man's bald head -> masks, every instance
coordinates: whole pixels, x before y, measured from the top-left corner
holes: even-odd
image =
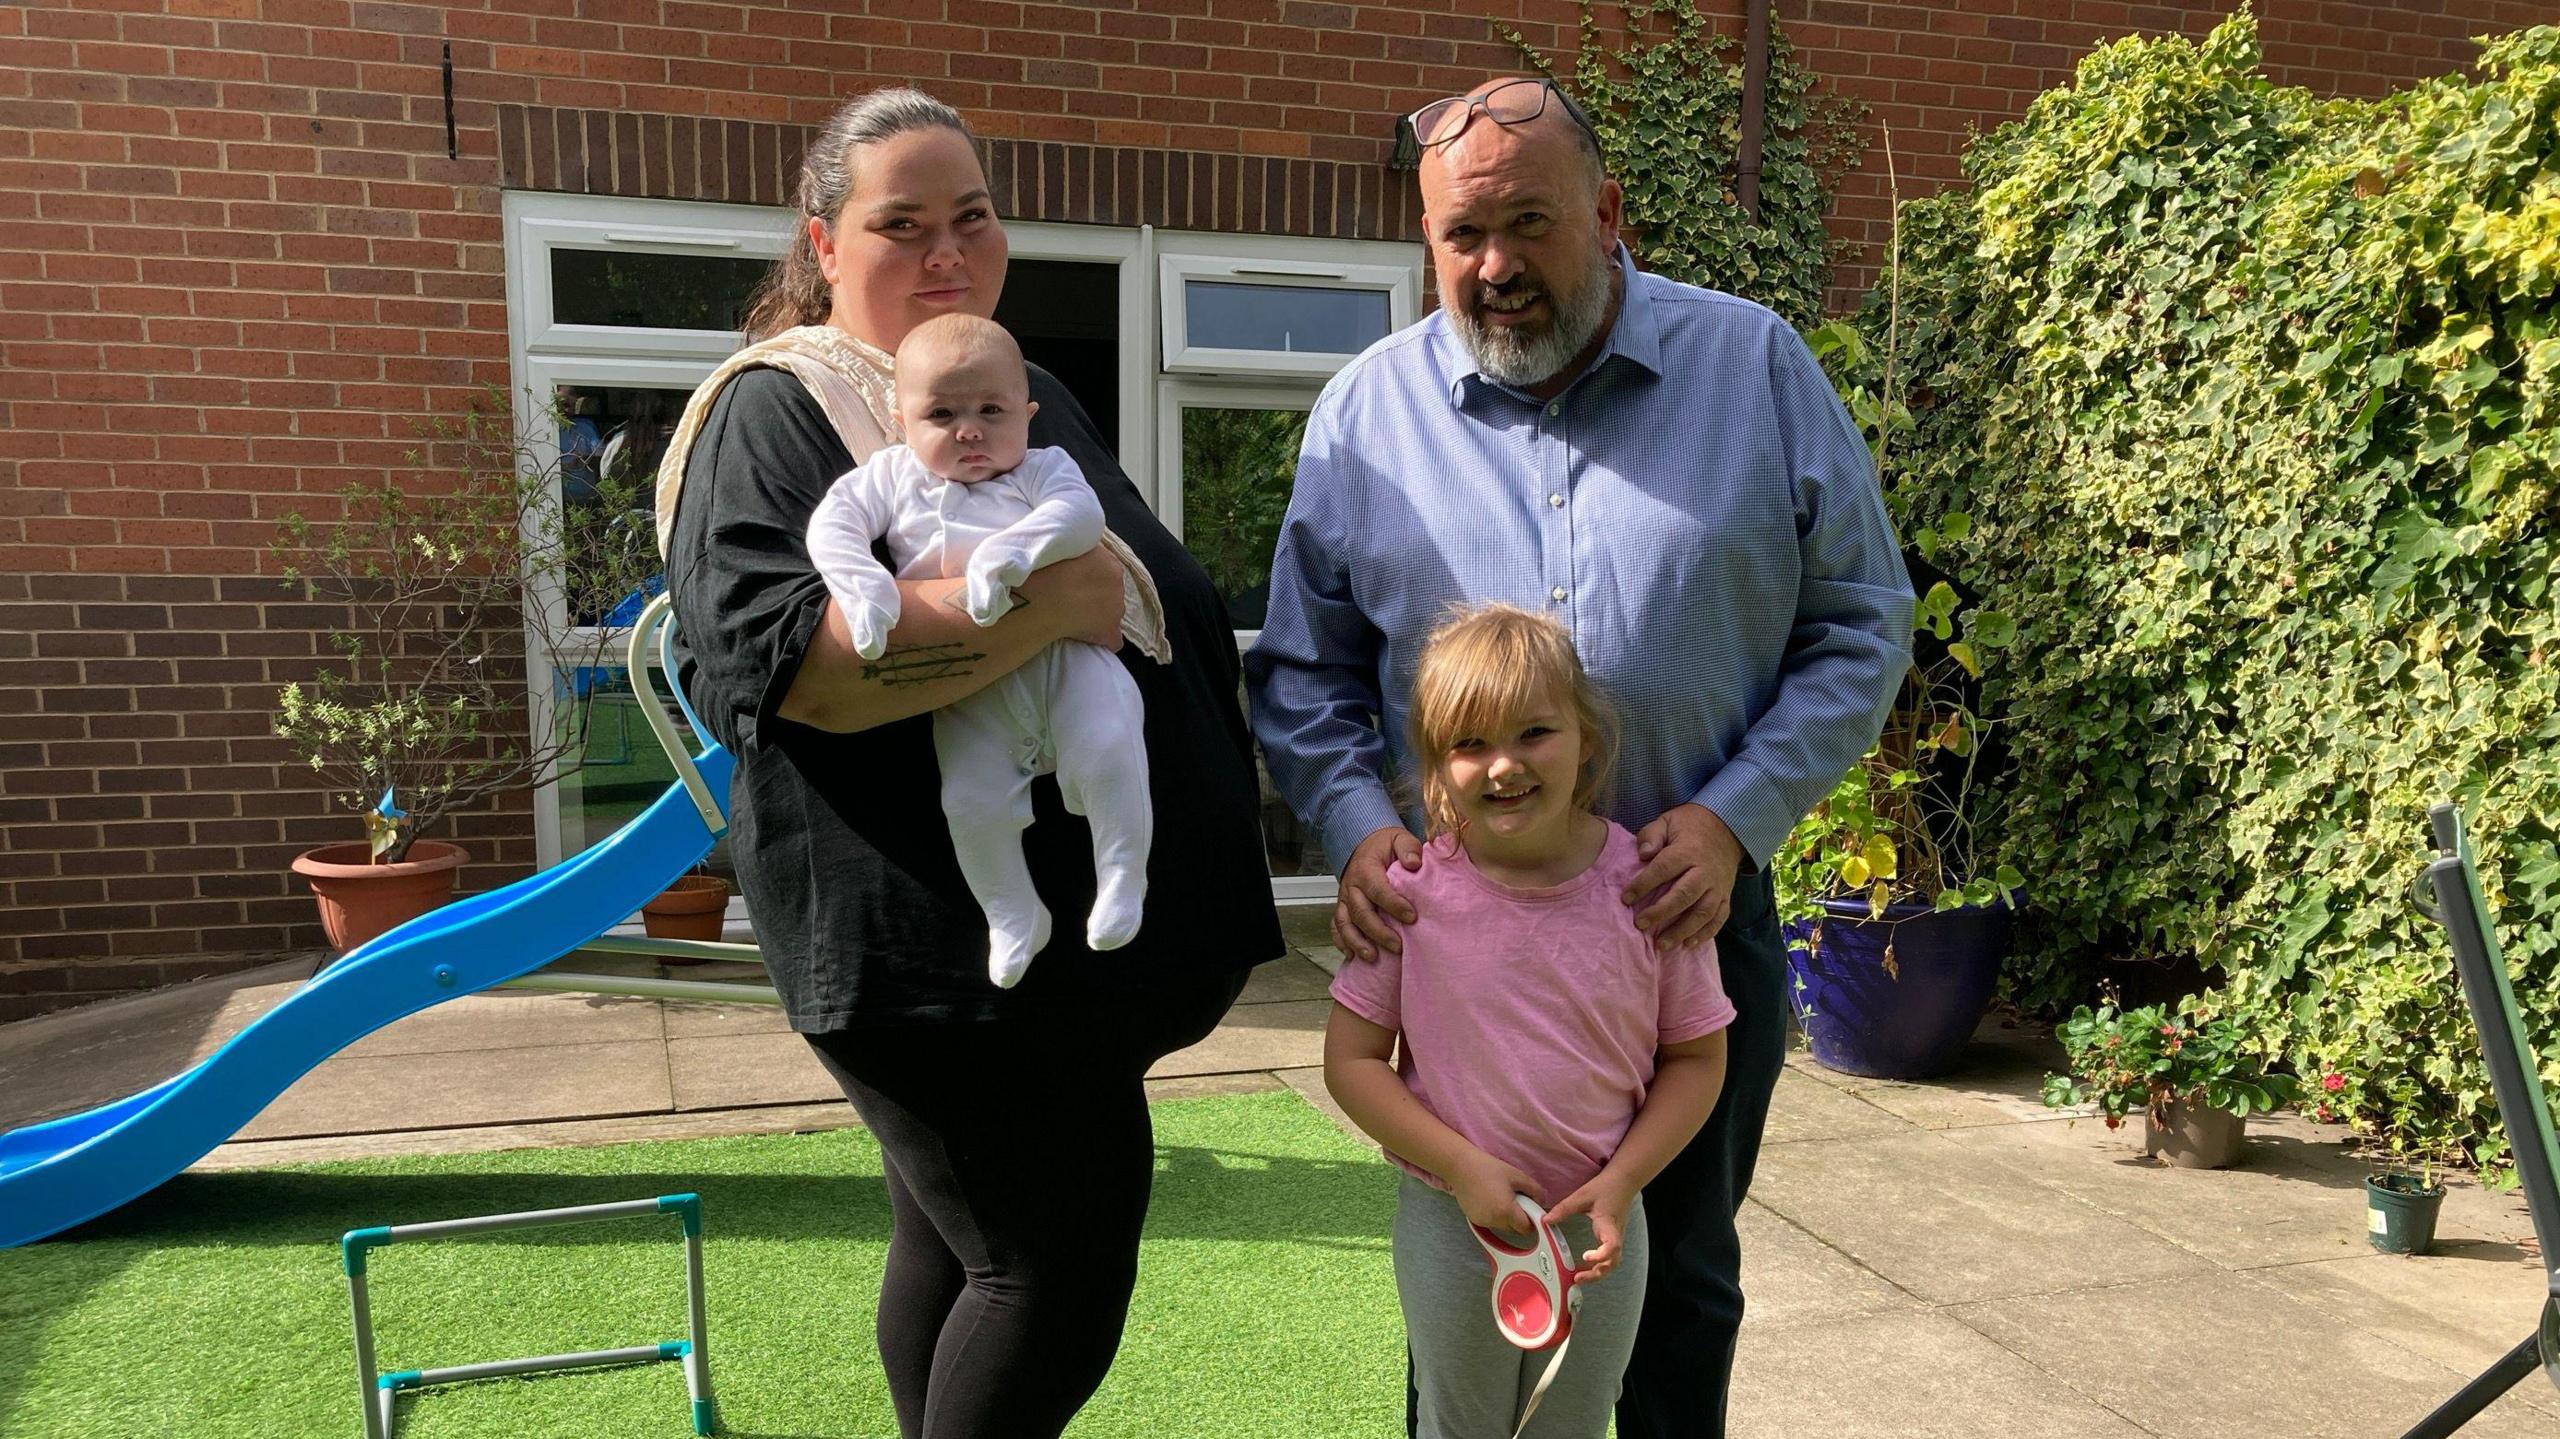
[[[1493,76],[1465,92],[1465,105],[1452,107],[1432,125],[1432,134],[1417,134],[1424,147],[1422,181],[1427,186],[1435,169],[1444,170],[1453,165],[1470,170],[1482,167],[1497,151],[1505,162],[1538,166],[1560,175],[1578,171],[1595,192],[1605,178],[1605,159],[1587,117],[1559,86],[1535,76]],[[1515,85],[1543,85],[1543,109],[1535,118],[1506,125],[1496,120],[1480,102],[1494,91]],[[1435,146],[1434,141],[1454,134],[1456,138]]]

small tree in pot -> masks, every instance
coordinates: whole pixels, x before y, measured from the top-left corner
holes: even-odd
[[[449,815],[496,793],[572,774],[585,743],[587,678],[613,662],[619,638],[598,622],[658,572],[637,474],[581,477],[579,503],[563,502],[560,450],[541,434],[514,434],[502,393],[490,392],[460,418],[429,423],[405,474],[353,482],[340,494],[335,517],[286,516],[274,549],[283,575],[332,612],[328,662],[312,681],[284,686],[274,730],[349,811],[363,817],[367,838],[318,848],[294,864],[313,882],[332,943],[348,949],[449,897],[461,847],[421,837]],[[562,678],[539,733],[528,707],[527,656],[548,662]],[[383,906],[349,892],[388,889]]]

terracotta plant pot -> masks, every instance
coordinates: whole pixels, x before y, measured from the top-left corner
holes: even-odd
[[[644,930],[650,938],[720,942],[723,936],[730,885],[718,875],[684,875],[642,907]],[[698,959],[661,957],[663,962],[672,964],[699,963]]]
[[[419,840],[412,843],[407,860],[388,864],[368,863],[366,842],[357,841],[321,846],[294,859],[291,868],[310,882],[329,941],[343,953],[451,900],[458,870],[468,856],[462,847],[447,842]]]
[[[2229,1112],[2209,1107],[2193,1098],[2169,1102],[2162,1117],[2146,1116],[2146,1152],[2173,1167],[2216,1169],[2230,1166],[2241,1158],[2245,1142],[2245,1119]]]

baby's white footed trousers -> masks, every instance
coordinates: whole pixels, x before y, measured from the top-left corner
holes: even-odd
[[[1014,986],[1051,936],[1051,916],[1037,895],[1020,841],[1032,818],[1031,780],[1054,770],[1067,811],[1087,818],[1094,846],[1097,892],[1086,926],[1086,946],[1100,952],[1127,944],[1141,927],[1152,832],[1152,809],[1143,732],[1143,705],[1135,684],[1116,656],[1092,644],[1062,640],[973,696],[934,712],[934,734],[943,783],[943,804],[962,875],[986,915],[990,931],[989,975],[997,986]]]

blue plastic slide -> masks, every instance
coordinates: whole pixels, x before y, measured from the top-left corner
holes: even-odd
[[[349,952],[189,1071],[122,1102],[0,1135],[0,1248],[29,1243],[111,1210],[178,1174],[236,1132],[299,1077],[362,1036],[417,1011],[534,971],[595,939],[708,855],[715,836],[681,783],[613,837],[551,869],[421,916]],[[695,764],[725,809],[732,756],[714,745]]]
[[[714,743],[689,756],[646,685],[645,646],[665,617],[662,599],[641,622],[631,649],[653,729],[675,759],[681,781],[605,842],[520,882],[430,912],[360,946],[334,962],[192,1069],[140,1094],[104,1107],[0,1135],[0,1249],[33,1242],[111,1210],[173,1177],[231,1136],[302,1075],[362,1036],[422,1009],[530,973],[596,939],[708,855],[727,812],[734,757]]]

